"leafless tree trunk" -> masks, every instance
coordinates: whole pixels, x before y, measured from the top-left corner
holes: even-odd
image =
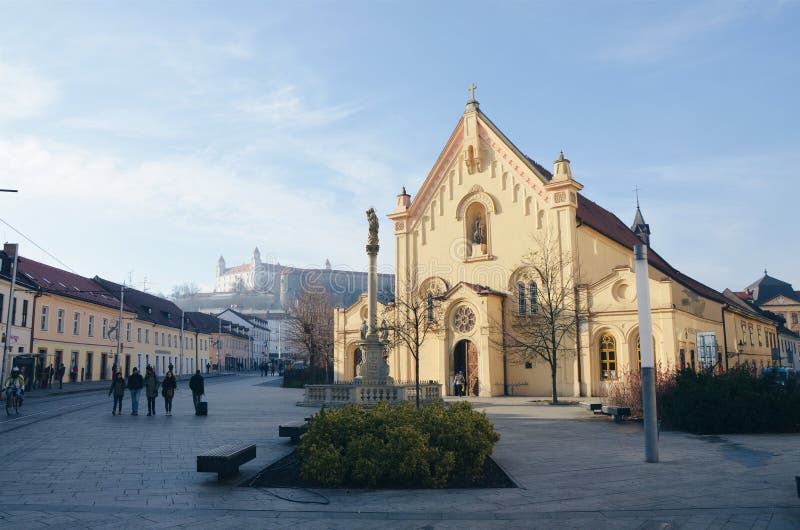
[[[517,283],[519,290],[514,293],[514,303],[510,304],[503,318],[507,319],[506,326],[495,326],[501,330],[502,343],[508,355],[520,361],[545,362],[550,368],[552,399],[553,404],[558,404],[557,375],[560,361],[574,354],[574,340],[577,329],[576,304],[574,290],[576,270],[574,270],[572,256],[561,252],[558,242],[553,236],[535,238],[534,247],[526,254],[521,265],[522,272]]]
[[[387,306],[383,316],[389,339],[389,347],[393,349],[405,348],[413,356],[415,363],[416,409],[420,408],[420,384],[419,369],[421,349],[428,334],[437,331],[439,324],[438,312],[439,304],[438,293],[428,292],[422,292],[408,280],[407,287],[402,289],[397,293],[395,302]]]
[[[324,360],[326,364],[326,370],[332,370],[334,342],[334,321],[333,308],[327,293],[306,291],[300,295],[288,304],[286,326],[286,340],[295,350],[304,352],[308,355],[310,367],[316,367]]]

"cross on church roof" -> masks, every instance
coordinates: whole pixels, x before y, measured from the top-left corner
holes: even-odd
[[[475,90],[477,87],[474,82],[472,83],[471,83],[469,87],[470,93],[470,102],[475,101]]]
[[[637,184],[636,186],[635,184],[634,189],[636,195],[637,209],[639,208],[639,196],[638,191],[639,193],[640,189]]]

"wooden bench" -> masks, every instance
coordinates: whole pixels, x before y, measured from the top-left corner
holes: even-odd
[[[298,421],[285,424],[279,426],[279,437],[290,437],[292,443],[297,443],[300,441],[300,437],[309,429],[309,421]]]
[[[579,402],[579,405],[584,408],[596,414],[601,412],[602,407],[601,403]]]
[[[631,412],[629,407],[624,407],[609,405],[604,405],[601,409],[602,413],[608,415],[612,416],[615,422],[620,423],[622,422],[625,416],[630,416]]]
[[[256,445],[252,444],[231,444],[215,448],[197,456],[197,472],[217,472],[219,479],[237,474],[239,471],[239,466],[255,458],[256,456]]]

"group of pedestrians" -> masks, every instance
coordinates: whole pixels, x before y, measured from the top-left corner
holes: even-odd
[[[139,372],[138,368],[134,367],[132,373],[126,381],[120,371],[115,371],[109,391],[109,397],[113,394],[114,400],[112,408],[112,415],[122,415],[122,403],[126,388],[129,392],[131,401],[131,415],[138,416],[139,399],[143,388],[147,399],[148,411],[147,416],[156,416],[156,401],[159,387],[161,387],[161,394],[164,400],[165,415],[171,416],[173,399],[177,388],[177,380],[173,372],[173,368],[171,364],[163,380],[159,381],[152,366],[147,366],[144,378]],[[204,380],[199,369],[190,380],[189,387],[192,392],[194,406],[197,413],[197,405],[204,392]]]
[[[264,377],[270,374],[270,372],[273,377],[275,374],[275,364],[273,363],[262,362],[259,367],[262,377]]]

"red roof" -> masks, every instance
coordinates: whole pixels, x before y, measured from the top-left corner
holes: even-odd
[[[615,215],[582,195],[578,193],[578,206],[576,216],[580,221],[632,251],[633,246],[642,244],[641,240]],[[648,264],[667,275],[671,279],[688,288],[700,295],[723,304],[730,303],[721,293],[687,276],[675,269],[653,250],[648,247]]]
[[[224,270],[223,274],[227,274],[245,272],[252,270],[252,264],[244,264],[228,268]]]
[[[113,308],[119,309],[119,301],[107,293],[103,287],[91,279],[42,263],[24,257],[20,257],[18,265],[20,271],[32,279],[43,291]],[[125,310],[131,311],[126,305]]]

